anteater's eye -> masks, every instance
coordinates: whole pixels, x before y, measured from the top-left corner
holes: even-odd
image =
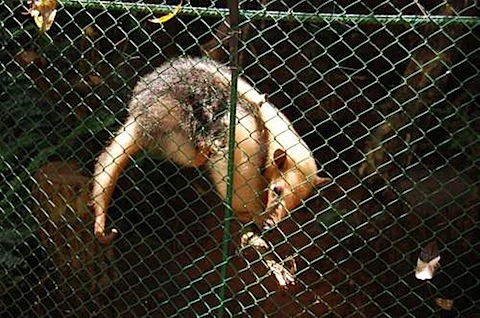
[[[278,197],[280,197],[283,193],[283,188],[281,186],[275,185],[271,187],[271,189],[274,194]]]

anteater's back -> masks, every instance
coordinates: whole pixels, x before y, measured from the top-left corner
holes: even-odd
[[[195,145],[209,146],[215,136],[222,135],[229,126],[225,126],[229,99],[229,88],[227,79],[222,78],[216,72],[216,65],[207,60],[184,58],[166,63],[140,80],[134,89],[132,99],[129,105],[129,112],[141,127],[147,138],[152,137],[158,141],[163,135],[173,133],[173,137],[178,137],[179,132]],[[164,142],[171,143],[172,139]],[[187,164],[185,161],[179,164]]]

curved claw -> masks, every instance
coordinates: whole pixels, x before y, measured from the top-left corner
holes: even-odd
[[[95,230],[95,235],[101,245],[110,245],[115,238],[117,237],[118,233],[119,232],[115,229],[111,229],[113,230],[111,232],[107,234],[107,233],[103,231]]]
[[[270,218],[267,218],[264,222],[262,229],[264,230],[268,230],[274,227],[276,223],[274,219],[272,217],[268,217]]]

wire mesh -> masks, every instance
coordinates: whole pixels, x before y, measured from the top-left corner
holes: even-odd
[[[134,157],[117,182],[108,214],[107,228],[117,228],[120,234],[110,245],[103,245],[94,237],[91,199],[92,177],[97,158],[125,120],[132,91],[141,78],[175,56],[205,56],[227,65],[231,46],[227,1],[180,2],[182,10],[161,25],[148,20],[172,13],[179,1],[155,2],[64,1],[38,0],[30,3],[0,0],[0,103],[2,108],[0,162],[0,312],[2,317],[74,316],[167,317],[255,316],[282,317],[418,317],[435,316],[474,317],[480,315],[479,191],[480,116],[480,21],[477,1],[240,1],[238,62],[241,76],[279,108],[311,150],[320,169],[319,174],[332,179],[269,230],[259,234],[272,248],[264,255],[240,246],[245,224],[233,217],[226,228],[224,206],[205,170],[182,167],[146,150]],[[294,269],[295,284],[282,289],[264,260],[273,252],[283,267]],[[225,260],[222,251],[222,237],[229,238]]]

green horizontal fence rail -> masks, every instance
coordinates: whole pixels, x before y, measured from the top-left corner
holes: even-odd
[[[480,12],[476,1],[262,1],[162,1],[158,3],[70,0],[59,1],[52,27],[41,35],[26,1],[0,0],[0,106],[2,110],[0,156],[0,317],[362,317],[480,317],[480,226]],[[236,77],[244,78],[282,112],[312,152],[321,176],[332,180],[313,192],[271,229],[260,229],[251,222],[240,222],[232,209],[234,162],[228,160],[228,188],[225,201],[217,195],[205,169],[183,168],[148,150],[133,157],[117,182],[108,213],[107,228],[117,228],[120,234],[109,244],[101,244],[93,234],[92,178],[97,159],[124,121],[134,87],[149,73],[176,56],[206,56],[230,68],[232,85],[223,109],[234,115],[243,96]],[[236,116],[229,116],[228,144],[234,144]],[[171,14],[180,3],[182,9],[161,25],[147,20]],[[294,278],[294,284],[283,286],[277,274],[280,269]],[[257,231],[245,246],[248,231]],[[49,1],[37,0],[35,9]]]
[[[251,21],[260,20],[289,21],[294,21],[302,23],[346,23],[348,22],[357,24],[364,23],[393,24],[399,24],[418,25],[428,23],[434,23],[440,26],[451,24],[462,24],[474,27],[480,25],[480,18],[472,16],[442,16],[430,15],[426,16],[418,15],[377,15],[343,14],[315,13],[289,11],[289,12],[262,10],[250,10],[242,9],[240,12],[241,16]],[[147,4],[124,2],[94,1],[77,1],[67,0],[62,2],[63,6],[68,7],[90,9],[102,9],[112,11],[118,11],[139,12],[155,14],[167,14],[172,11],[173,7],[167,5]],[[215,9],[200,7],[184,6],[178,16],[224,17],[228,15],[228,9],[224,8],[215,8]]]

